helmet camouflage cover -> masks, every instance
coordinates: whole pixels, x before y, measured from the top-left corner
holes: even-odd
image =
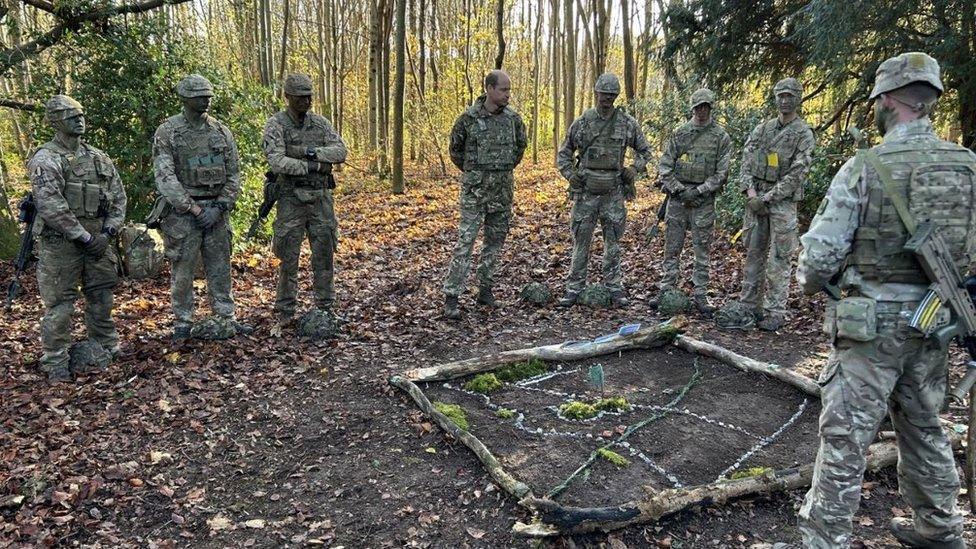
[[[209,80],[198,74],[190,74],[182,79],[177,85],[176,90],[179,95],[184,98],[189,98],[205,96],[210,97],[214,96],[213,87]]]
[[[53,122],[66,119],[76,115],[85,114],[82,105],[74,99],[66,95],[55,95],[48,100],[45,105],[45,117],[49,122]]]
[[[916,82],[922,82],[930,85],[937,90],[940,95],[945,91],[940,76],[940,66],[934,58],[922,52],[908,52],[886,60],[877,68],[874,87],[870,95],[870,99],[874,99],[880,95]]]
[[[790,77],[780,80],[774,87],[774,96],[777,96],[782,93],[788,93],[798,98],[802,98],[803,94],[803,88],[801,83],[795,78]]]
[[[313,96],[312,81],[309,76],[302,74],[289,74],[286,78],[284,85],[284,93],[288,95],[297,96]]]
[[[605,73],[600,75],[596,81],[594,88],[596,92],[619,95],[621,91],[620,83],[618,77],[612,73]]]
[[[700,88],[691,95],[690,102],[690,108],[694,109],[696,107],[702,104],[714,105],[715,100],[716,98],[714,92],[706,88]]]

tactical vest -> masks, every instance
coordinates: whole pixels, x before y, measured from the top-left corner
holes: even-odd
[[[701,184],[716,172],[721,140],[721,133],[714,123],[697,131],[692,130],[691,123],[680,129],[676,137],[679,155],[675,162],[674,175],[681,183]]]
[[[481,116],[474,117],[467,126],[467,137],[465,143],[465,170],[500,171],[510,171],[514,169],[516,161],[516,130],[514,117],[510,114],[510,110],[506,108],[501,115]]]
[[[286,147],[286,156],[295,159],[310,160],[306,154],[307,149],[323,146],[327,138],[326,128],[315,121],[312,113],[307,113],[304,127],[297,127],[293,121],[286,112],[279,112],[275,116],[283,128],[284,139]],[[312,172],[305,175],[295,175],[279,174],[279,180],[293,185],[297,187],[306,187],[323,188],[328,174],[318,172]]]
[[[102,153],[85,144],[81,144],[87,154],[74,155],[51,143],[47,143],[39,147],[57,154],[61,159],[65,183],[62,193],[70,210],[77,219],[94,219],[107,215],[108,191],[112,173],[111,163]]]
[[[580,136],[583,147],[592,140],[588,148],[581,152],[579,167],[583,169],[586,181],[586,191],[595,194],[605,194],[614,190],[620,185],[620,171],[622,170],[627,143],[627,131],[626,114],[619,112],[614,116],[611,127],[604,127],[611,121],[602,119],[595,109],[590,109],[582,115],[587,123],[587,131]]]
[[[178,179],[192,198],[210,198],[219,196],[226,182],[227,175],[225,165],[227,151],[231,147],[218,124],[208,119],[204,127],[198,131],[185,123],[176,127],[173,133],[173,145],[175,150]]]
[[[763,124],[757,141],[754,146],[754,156],[750,159],[752,177],[775,184],[790,169],[799,144],[808,129],[807,125],[802,119],[796,118],[783,128],[778,128],[778,119],[771,119]]]
[[[898,193],[907,202],[910,213],[919,223],[931,222],[938,226],[961,273],[967,275],[976,246],[976,163],[968,150],[955,144],[933,138],[929,140],[878,145],[873,150],[891,173]],[[867,166],[866,187],[868,194],[859,228],[855,234],[852,253],[846,265],[856,268],[865,278],[882,282],[925,284],[929,281],[914,255],[902,249],[910,236],[875,171]]]

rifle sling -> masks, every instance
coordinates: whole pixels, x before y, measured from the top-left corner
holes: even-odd
[[[873,168],[877,173],[882,184],[884,194],[889,198],[894,206],[903,224],[911,235],[915,234],[918,226],[917,222],[910,212],[908,206],[903,198],[897,191],[896,186],[890,171],[880,160],[876,153],[871,150],[860,150],[856,153]]]

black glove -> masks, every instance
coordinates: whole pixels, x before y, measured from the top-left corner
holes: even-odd
[[[103,257],[108,247],[109,241],[107,235],[103,234],[96,235],[91,235],[88,241],[84,243],[84,248],[87,255],[97,260]]]
[[[202,209],[200,214],[196,218],[196,222],[197,226],[205,230],[208,230],[215,226],[219,221],[221,217],[222,211],[218,206],[211,205]]]
[[[308,160],[307,165],[308,173],[318,173],[326,171],[325,167],[325,163],[320,162],[312,160]]]
[[[746,207],[756,215],[759,216],[768,216],[769,212],[768,208],[766,204],[760,197],[756,196],[757,197],[748,198],[746,203]]]

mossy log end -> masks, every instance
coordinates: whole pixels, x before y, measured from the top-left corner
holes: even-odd
[[[820,387],[814,380],[783,367],[773,364],[758,361],[736,353],[720,346],[691,338],[683,335],[678,335],[674,342],[677,347],[689,352],[710,357],[735,367],[744,371],[760,373],[773,377],[791,385],[806,393],[819,398],[820,394]]]
[[[476,455],[496,482],[508,493],[516,498],[533,497],[530,488],[525,484],[506,472],[498,460],[479,439],[467,431],[460,428],[444,414],[437,410],[416,384],[400,376],[392,376],[389,380],[390,384],[408,393],[422,411],[432,418],[442,429],[459,440]]]
[[[614,334],[587,341],[569,341],[564,343],[506,351],[443,364],[431,367],[414,369],[404,372],[403,377],[412,381],[444,381],[492,370],[513,363],[534,359],[538,359],[552,362],[581,360],[627,350],[659,348],[671,343],[679,335],[684,323],[682,319],[676,318],[663,323],[643,328],[626,335]]]
[[[771,472],[755,477],[696,486],[684,489],[671,489],[659,491],[646,487],[648,498],[632,501],[613,508],[584,508],[565,506],[546,498],[525,497],[520,504],[534,511],[538,520],[529,524],[518,522],[513,526],[513,532],[521,536],[538,537],[599,531],[607,532],[633,524],[653,522],[693,505],[711,505],[722,504],[732,499],[748,496],[793,490],[810,486],[813,474],[813,463],[801,467]],[[897,445],[891,441],[871,445],[867,459],[867,469],[873,471],[893,465],[897,460]],[[962,435],[954,430],[949,430],[950,441],[955,449],[962,443]]]

